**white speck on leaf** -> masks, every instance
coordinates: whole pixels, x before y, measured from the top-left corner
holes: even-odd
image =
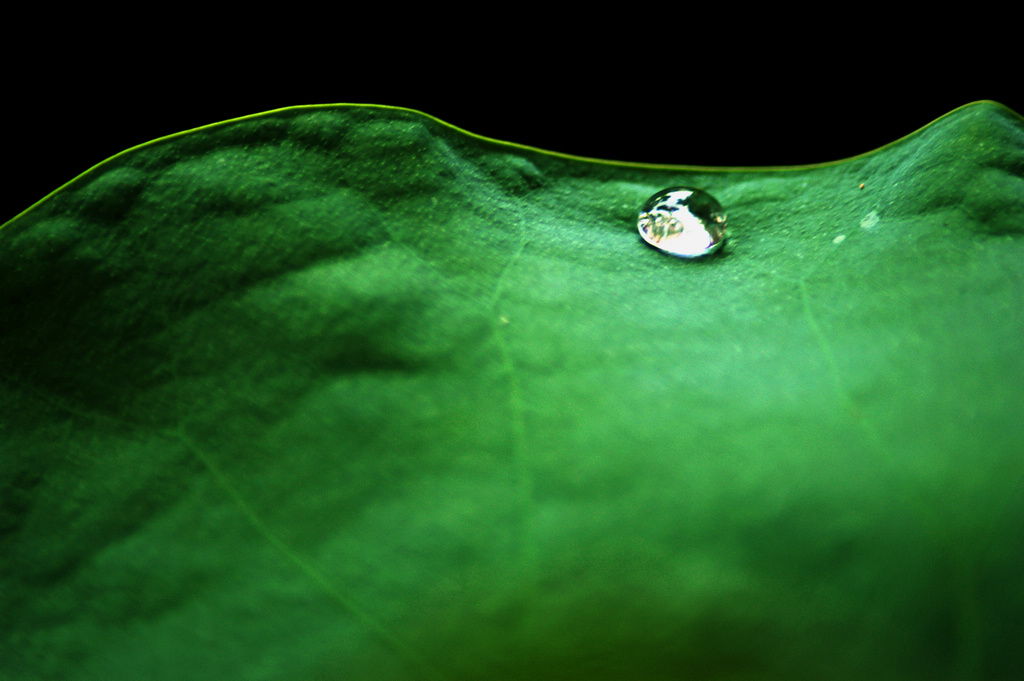
[[[864,229],[871,229],[875,227],[878,223],[880,219],[877,211],[871,211],[862,219],[860,223],[860,227]]]

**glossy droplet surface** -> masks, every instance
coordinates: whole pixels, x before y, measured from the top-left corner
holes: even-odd
[[[641,209],[638,220],[638,228],[641,236],[649,244],[665,252],[679,257],[694,258],[710,254],[718,249],[725,241],[726,216],[719,202],[705,191],[690,187],[672,187],[663,190],[650,197]]]

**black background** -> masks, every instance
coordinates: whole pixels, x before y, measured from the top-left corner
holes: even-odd
[[[663,40],[657,50],[638,41],[635,26],[592,35],[580,30],[568,39],[562,29],[538,33],[453,33],[443,40],[402,41],[409,33],[361,29],[358,44],[336,45],[310,35],[308,48],[302,35],[280,45],[253,35],[215,53],[202,50],[203,36],[171,40],[135,33],[130,43],[79,45],[55,62],[38,61],[23,49],[7,56],[6,103],[2,113],[6,175],[0,213],[1,223],[88,168],[125,149],[168,134],[240,116],[293,105],[335,103],[374,103],[416,108],[479,135],[576,155],[637,162],[722,166],[792,165],[832,161],[869,151],[908,134],[957,107],[978,99],[993,99],[1024,113],[1024,87],[1018,74],[1002,76],[988,65],[1001,58],[986,47],[966,51],[964,41],[911,48],[867,26],[853,39],[826,33],[807,43],[798,30],[750,43],[715,34],[695,44]]]

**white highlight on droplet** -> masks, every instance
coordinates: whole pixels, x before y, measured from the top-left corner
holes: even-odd
[[[842,243],[846,238],[846,234],[842,234],[837,236],[833,239],[833,243],[838,245]]]

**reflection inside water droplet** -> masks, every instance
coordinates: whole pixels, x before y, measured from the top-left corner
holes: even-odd
[[[703,256],[716,251],[725,241],[726,217],[721,205],[709,194],[699,189],[688,187],[672,187],[663,190],[649,198],[641,210],[638,221],[638,229],[643,239],[649,244],[665,252],[679,257],[692,258]]]

